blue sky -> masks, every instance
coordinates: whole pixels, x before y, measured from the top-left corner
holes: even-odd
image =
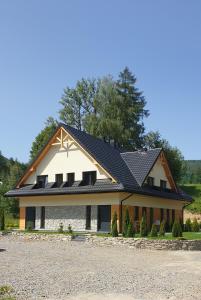
[[[31,144],[33,140],[42,128],[48,116],[56,117],[60,107],[59,102],[64,86],[74,86],[77,80],[83,77],[96,77],[111,74],[115,77],[126,65],[135,73],[138,79],[138,87],[143,90],[147,101],[147,107],[150,111],[150,116],[145,122],[147,131],[158,130],[171,144],[180,148],[186,159],[201,159],[201,122],[200,118],[201,108],[201,1],[170,0],[164,1],[111,0],[107,1],[89,0],[56,1],[46,0],[20,0],[16,1],[2,0],[0,4],[0,149],[5,156],[17,158],[21,161],[28,161]]]

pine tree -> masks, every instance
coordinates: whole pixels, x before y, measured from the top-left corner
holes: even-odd
[[[118,235],[117,220],[117,215],[116,210],[113,215],[112,224],[112,228],[111,232],[113,237],[117,237]]]
[[[141,220],[140,225],[140,236],[142,237],[146,237],[148,234],[147,225],[146,218],[146,214],[144,213]]]

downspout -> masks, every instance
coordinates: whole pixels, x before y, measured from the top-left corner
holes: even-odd
[[[129,194],[128,196],[121,200],[120,205],[120,218],[121,222],[119,223],[120,227],[119,225],[120,229],[119,227],[120,231],[119,229],[120,233],[122,233],[122,229],[123,225],[122,227],[123,219],[122,221],[123,211],[123,207],[122,203],[133,195],[133,193]]]

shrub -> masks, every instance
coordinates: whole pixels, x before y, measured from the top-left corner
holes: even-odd
[[[153,237],[157,237],[158,235],[157,225],[156,224],[152,224],[152,226],[150,236]]]
[[[73,231],[71,225],[69,223],[68,228],[68,232],[69,234],[73,234]]]
[[[129,225],[128,226],[126,237],[134,237],[134,230],[132,222],[130,221]]]
[[[118,236],[117,221],[117,213],[115,212],[113,216],[112,223],[111,233],[113,237],[117,237]]]
[[[147,226],[146,219],[146,215],[145,213],[142,217],[140,224],[140,236],[142,237],[146,237],[148,234]]]
[[[186,221],[185,226],[185,231],[190,232],[191,232],[192,228],[192,223],[190,218],[189,217]]]
[[[8,294],[13,291],[12,287],[4,285],[5,286],[0,286],[0,296],[4,296],[4,295]]]
[[[124,220],[123,232],[123,236],[126,237],[127,235],[128,227],[130,223],[130,220],[128,208],[126,208],[126,210]]]
[[[194,218],[191,226],[193,232],[199,232],[199,226],[198,222],[196,218]]]
[[[63,227],[64,227],[62,222],[59,224],[58,233],[63,233],[64,231]]]
[[[0,230],[5,230],[5,218],[4,211],[3,209],[1,213],[0,211]]]
[[[28,231],[32,231],[34,228],[34,223],[32,221],[28,221],[26,225],[26,230]]]
[[[159,235],[159,236],[163,237],[161,236],[165,236],[165,225],[166,223],[164,219],[160,224]]]
[[[180,223],[179,222],[175,220],[172,228],[172,236],[175,237],[182,237],[182,228]]]

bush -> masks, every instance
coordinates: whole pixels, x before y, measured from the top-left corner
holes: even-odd
[[[130,221],[129,225],[128,226],[126,237],[134,237],[134,230],[132,222]]]
[[[32,221],[28,221],[26,225],[26,230],[28,231],[32,231],[34,228],[34,223]]]
[[[185,231],[190,232],[191,232],[192,228],[192,223],[190,218],[189,217],[186,221],[185,226]]]
[[[126,208],[126,210],[124,220],[123,232],[123,236],[126,237],[127,235],[128,229],[129,223],[130,225],[130,220],[128,208]]]
[[[157,225],[156,224],[152,224],[152,226],[150,236],[153,237],[157,237],[158,236],[158,232]]]
[[[175,237],[182,237],[182,229],[181,224],[177,221],[175,220],[173,225],[172,232],[172,236]]]
[[[68,232],[69,234],[73,234],[73,231],[71,225],[69,223],[68,228]]]
[[[146,219],[146,214],[144,214],[141,220],[140,225],[140,236],[142,237],[146,237],[148,234],[147,226]]]
[[[198,222],[196,218],[194,218],[192,223],[191,228],[193,232],[199,232],[199,226]]]
[[[62,222],[59,224],[58,233],[63,233],[64,231],[63,227],[64,227]]]
[[[117,213],[115,212],[113,216],[112,223],[111,233],[113,237],[117,237],[118,236],[117,221]]]
[[[165,236],[165,225],[166,223],[164,219],[160,224],[159,235],[160,236],[162,237]]]
[[[0,230],[5,230],[5,216],[4,211],[3,209],[0,213]]]

